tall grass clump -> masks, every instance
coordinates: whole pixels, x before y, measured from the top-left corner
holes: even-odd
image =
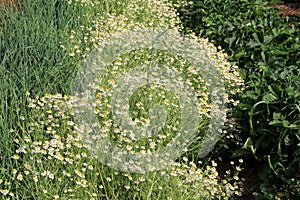
[[[94,146],[89,146],[84,139],[86,134],[76,120],[76,116],[81,112],[74,103],[79,99],[71,93],[78,71],[86,66],[90,55],[97,49],[102,47],[111,35],[133,30],[151,28],[171,29],[179,32],[183,28],[171,2],[165,0],[157,1],[134,0],[130,1],[92,1],[88,0],[74,1],[39,1],[23,0],[21,11],[15,12],[7,10],[0,13],[3,18],[0,25],[1,95],[0,101],[2,110],[0,124],[2,137],[0,149],[1,157],[0,182],[0,196],[5,199],[183,199],[228,199],[235,195],[241,195],[239,173],[242,169],[242,160],[232,166],[221,176],[217,170],[218,163],[212,160],[208,163],[202,163],[196,159],[197,151],[188,149],[184,157],[170,161],[164,169],[159,170],[155,169],[138,173],[127,172],[110,167],[109,163],[102,163],[93,150]],[[197,108],[201,116],[198,133],[200,139],[205,134],[213,109],[207,84],[195,66],[184,58],[164,50],[151,51],[146,48],[131,51],[117,57],[107,68],[108,73],[103,75],[100,82],[94,84],[96,101],[92,111],[98,119],[97,128],[123,151],[130,153],[148,154],[164,147],[176,136],[181,109],[178,98],[167,86],[163,87],[153,84],[139,87],[130,98],[128,114],[135,124],[141,127],[148,127],[151,122],[147,111],[157,103],[167,111],[166,126],[155,136],[147,136],[142,139],[135,138],[134,134],[122,130],[115,121],[112,109],[112,93],[123,73],[132,69],[138,65],[156,62],[168,67],[173,67],[183,74],[192,87],[199,102]],[[206,40],[189,34],[190,38],[205,51],[204,63],[211,63],[214,68],[220,72],[223,84],[226,90],[225,104],[235,106],[239,103],[230,97],[243,90],[243,81],[240,76],[236,65],[232,65],[226,60],[228,56]],[[194,140],[192,148],[197,149],[201,148],[200,140]],[[224,108],[226,114],[229,110]],[[220,130],[224,136],[225,131]]]
[[[237,150],[233,155],[251,155],[256,159],[263,162],[267,165],[265,172],[261,174],[262,184],[260,188],[263,197],[273,199],[282,192],[291,198],[299,198],[299,174],[299,126],[300,81],[299,60],[299,18],[282,18],[275,9],[270,6],[271,1],[243,0],[235,1],[229,0],[221,1],[209,0],[207,1],[186,1],[178,8],[183,24],[187,30],[192,30],[198,35],[207,38],[215,44],[222,47],[231,57],[230,61],[237,64],[241,68],[246,87],[245,92],[239,94],[238,98],[241,102],[235,111],[235,115],[241,127],[239,136],[242,140],[241,146],[233,145],[231,149]],[[293,188],[288,190],[284,188]]]
[[[27,116],[31,114],[27,107],[26,97],[25,95],[26,91],[36,95],[48,93],[54,93],[58,92],[63,93],[67,91],[73,72],[79,65],[74,61],[70,61],[68,56],[61,50],[60,44],[68,36],[71,29],[79,29],[81,25],[88,24],[86,13],[89,8],[81,5],[68,4],[67,1],[33,1],[27,0],[22,2],[22,10],[18,11],[13,6],[0,8],[0,37],[1,89],[1,135],[3,139],[0,143],[1,161],[1,180],[8,180],[3,184],[10,188],[14,183],[8,172],[12,172],[12,168],[16,164],[10,159],[15,148],[13,141],[16,137],[23,137],[28,122],[20,120],[20,116]],[[96,8],[105,12],[104,6],[100,6]]]

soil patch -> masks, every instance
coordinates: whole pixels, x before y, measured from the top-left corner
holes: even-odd
[[[279,9],[279,11],[283,18],[284,17],[300,17],[300,0],[298,0],[290,2],[286,0],[284,4],[279,4],[273,5],[273,7]]]

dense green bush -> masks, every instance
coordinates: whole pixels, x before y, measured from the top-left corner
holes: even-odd
[[[253,154],[256,159],[265,161],[268,165],[268,171],[261,176],[265,183],[261,185],[261,190],[267,198],[273,198],[283,184],[295,179],[297,173],[299,173],[300,149],[300,56],[300,32],[298,27],[299,19],[295,18],[284,19],[279,16],[278,11],[270,7],[267,1],[260,0],[194,0],[178,9],[186,30],[192,30],[203,37],[207,38],[223,48],[231,57],[231,61],[237,64],[242,70],[246,85],[246,91],[237,97],[241,102],[234,112],[242,128],[240,136],[243,138],[244,144],[234,155]],[[299,184],[296,179],[294,183]]]

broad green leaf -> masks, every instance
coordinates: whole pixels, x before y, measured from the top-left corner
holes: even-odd
[[[273,119],[276,120],[281,119],[281,113],[275,112],[273,114]]]
[[[264,101],[268,104],[273,102],[278,99],[277,98],[275,95],[274,95],[270,93],[267,93],[267,94],[263,96],[263,101]]]
[[[269,36],[264,36],[264,43],[267,44],[271,41],[272,41],[273,37],[274,36],[267,35]]]

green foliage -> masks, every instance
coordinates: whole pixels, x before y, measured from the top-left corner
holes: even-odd
[[[69,74],[73,74],[78,64],[70,60],[68,55],[63,52],[59,45],[69,35],[71,30],[75,29],[79,29],[83,22],[87,23],[87,16],[83,16],[86,11],[82,6],[68,5],[66,1],[44,1],[24,0],[22,3],[22,11],[16,11],[10,8],[0,8],[0,103],[1,107],[0,114],[0,131],[1,135],[0,148],[0,180],[10,176],[8,172],[12,171],[16,164],[11,158],[16,147],[13,141],[16,137],[24,136],[26,124],[26,120],[21,120],[19,116],[26,116],[30,114],[28,112],[25,91],[30,91],[31,94],[41,95],[47,93],[67,92],[72,78]],[[98,10],[105,9],[99,6]]]
[[[242,137],[245,143],[235,155],[240,155],[246,153],[252,153],[258,160],[264,160],[269,163],[269,169],[266,173],[266,185],[262,186],[264,193],[269,193],[270,189],[265,188],[278,182],[278,186],[295,176],[299,171],[300,149],[300,76],[300,40],[300,33],[298,25],[300,19],[292,18],[283,19],[279,16],[278,11],[270,7],[268,2],[260,0],[204,0],[202,1],[192,1],[179,9],[182,21],[187,30],[191,30],[221,46],[231,57],[231,61],[241,67],[246,84],[246,91],[238,96],[241,103],[235,111],[237,119],[242,127]]]
[[[2,69],[8,72],[12,75],[12,79],[19,85],[19,91],[23,93],[26,89],[37,94],[49,92],[64,92],[71,80],[70,74],[74,72],[74,63],[70,63],[70,67],[65,65],[68,61],[68,56],[63,53],[62,49],[59,45],[69,35],[71,30],[78,29],[83,24],[87,25],[90,16],[85,15],[88,9],[78,5],[68,5],[67,2],[53,1],[35,1],[27,0],[22,3],[22,11],[18,12],[7,12],[6,18],[0,25],[2,30],[0,48],[0,57]],[[104,10],[104,8],[99,6],[99,10]],[[2,12],[0,16],[2,19]]]
[[[186,157],[178,162],[170,163],[170,167],[160,171],[147,172],[142,174],[121,172],[105,165],[95,158],[82,143],[82,136],[75,127],[74,113],[72,107],[73,98],[68,96],[74,77],[84,58],[105,39],[118,30],[129,30],[134,27],[177,27],[177,16],[169,2],[165,1],[123,0],[119,1],[101,0],[75,0],[22,0],[22,8],[18,12],[15,8],[0,9],[0,130],[1,137],[0,146],[0,199],[139,199],[227,199],[234,195],[240,195],[238,173],[242,170],[241,166],[242,160],[221,178],[216,169],[217,163],[213,161],[211,165],[202,164],[203,169]],[[221,62],[216,63],[224,76],[226,86],[234,94],[242,84],[237,72],[224,60],[225,56],[204,39],[198,38],[196,42],[204,46],[208,54],[205,58]],[[145,99],[141,93],[146,91],[142,89],[136,92],[131,100],[133,117],[141,122],[148,122],[143,110],[149,110],[151,99]],[[163,90],[149,90],[148,93],[154,103],[163,99],[166,105],[173,104],[169,113],[175,115],[177,101],[174,94]],[[122,134],[114,134],[122,138],[118,142],[128,150],[141,147],[141,153],[145,152],[145,147],[158,145],[154,143],[152,135],[144,144],[129,140],[131,136]],[[101,105],[96,111],[104,125],[100,128],[111,128],[112,133],[120,131],[111,122],[107,110],[99,108],[111,107],[108,101],[99,101]],[[137,54],[122,60],[115,60],[113,69],[123,66],[129,67],[139,61],[145,62],[150,60],[144,54],[139,60]],[[199,89],[198,94],[206,97],[202,81],[192,67],[185,67],[184,71],[194,73],[189,76],[194,87]],[[101,89],[97,94],[109,100],[111,91]],[[178,57],[171,58],[178,63],[178,67],[187,66],[185,61]],[[118,77],[115,75],[102,86],[113,85]],[[203,108],[203,113],[208,114],[205,107],[207,100],[203,100],[199,107]],[[171,116],[170,124],[177,119]],[[155,139],[168,137],[162,134]],[[168,132],[176,133],[175,127]],[[172,96],[174,101],[168,101]],[[135,104],[138,108],[134,109]]]

